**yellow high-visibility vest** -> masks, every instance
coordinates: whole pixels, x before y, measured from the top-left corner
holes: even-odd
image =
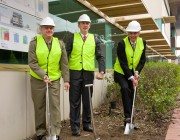
[[[85,42],[84,42],[80,33],[75,33],[74,36],[73,46],[72,51],[69,57],[69,69],[72,70],[81,70],[94,71],[95,69],[95,46],[96,48],[94,36],[93,34],[88,34],[88,36]]]
[[[58,38],[53,37],[52,42],[52,47],[50,52],[48,48],[48,47],[45,41],[42,36],[43,35],[40,35],[35,38],[37,38],[36,53],[37,58],[39,66],[47,73],[50,79],[51,80],[53,81],[59,79],[61,76],[60,65],[60,61],[62,53],[62,52]],[[42,78],[40,77],[34,72],[30,69],[30,74],[35,78],[42,80]]]
[[[131,71],[133,69],[135,72],[137,65],[138,65],[142,54],[144,49],[144,44],[142,38],[138,37],[136,41],[136,46],[134,51],[133,49],[127,36],[125,39],[124,37],[125,47],[125,51],[127,58],[128,66]],[[118,58],[116,58],[116,61],[114,65],[114,69],[115,71],[124,75],[124,73],[120,65]]]

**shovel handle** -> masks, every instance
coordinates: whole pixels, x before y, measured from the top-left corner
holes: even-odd
[[[47,89],[46,94],[46,118],[47,116],[46,120],[47,122],[47,126],[48,128],[47,127],[48,132],[48,136],[51,136],[51,121],[50,123],[51,119],[50,112],[49,99],[49,86],[47,82],[46,85],[46,91]]]
[[[136,94],[136,87],[134,87],[134,93],[133,102],[131,115],[131,124],[132,124],[134,113],[134,107]]]
[[[86,84],[85,87],[88,87],[89,95],[89,100],[91,113],[92,124],[93,128],[94,139],[97,140],[96,136],[95,125],[93,113],[93,108],[92,103],[91,94],[90,87],[94,85],[92,84]]]
[[[86,84],[85,87],[89,87],[93,86],[93,84]]]

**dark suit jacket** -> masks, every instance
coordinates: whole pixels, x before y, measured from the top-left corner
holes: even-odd
[[[131,68],[130,70],[128,66],[127,59],[125,49],[125,44],[124,40],[122,40],[118,43],[117,52],[117,56],[120,63],[121,67],[123,70],[125,74],[126,78],[128,78],[133,75]],[[144,66],[146,61],[145,50],[146,52],[146,42],[147,41],[143,40],[144,45],[144,49],[140,59],[139,65],[138,63],[136,70],[134,71],[138,71],[140,73]],[[136,47],[138,47],[137,45]]]

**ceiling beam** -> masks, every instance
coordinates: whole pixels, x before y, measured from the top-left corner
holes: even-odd
[[[176,17],[174,16],[167,16],[169,17],[164,17],[162,18],[165,24],[166,23],[175,23],[176,21]]]
[[[154,53],[164,58],[167,58],[165,57],[161,54],[152,48],[150,47],[152,46],[147,45],[147,48],[153,51],[152,52],[151,54]]]
[[[106,7],[110,7],[116,5],[122,5],[127,4],[138,3],[142,1],[140,0],[88,0],[90,3],[98,8]]]
[[[151,47],[155,48],[156,47],[169,47],[169,45],[151,45]]]
[[[137,19],[141,20],[140,19],[152,18],[150,14],[142,14],[138,15],[128,16],[114,17],[117,22],[128,21],[135,20],[139,20]]]
[[[115,21],[119,24],[125,28],[127,27],[129,22],[133,20],[136,20],[140,23],[142,30],[156,30],[160,29],[158,27],[152,18],[149,14],[143,14],[139,15],[126,16],[120,17],[115,17]]]
[[[105,19],[110,23],[114,25],[121,30],[125,32],[126,32],[125,29],[116,22],[114,22],[116,21],[110,18],[105,14],[90,3],[88,1],[80,0],[76,0],[79,2],[90,9],[97,14]]]
[[[101,11],[110,17],[125,16],[133,15],[144,14],[148,13],[143,4],[141,3],[137,3],[132,5],[128,5],[124,6],[126,5],[120,6],[121,5],[111,8],[113,7],[107,8],[100,8]],[[132,10],[129,10],[130,9]]]
[[[148,48],[154,53],[162,57],[167,58],[163,55],[166,54],[172,54],[172,52],[166,40],[162,34],[153,18],[151,17],[146,8],[142,2],[142,0],[91,0],[76,0],[81,3],[87,7],[91,10],[105,19],[110,23],[114,25],[118,28],[124,32],[123,37],[126,33],[125,29],[130,21],[135,20],[136,20],[140,23],[142,27],[142,31],[140,33],[140,37],[144,38],[147,42]],[[112,37],[119,37],[119,35],[115,34],[117,35],[112,35]],[[151,45],[153,46],[155,47],[151,47]],[[164,19],[168,20],[167,18]],[[147,52],[149,52],[148,49]]]
[[[146,40],[147,44],[151,46],[156,45],[168,45],[165,39],[149,39],[151,40]]]
[[[167,53],[167,51],[171,52],[171,49],[160,49],[162,48],[157,49],[153,48],[154,49],[157,51],[166,51]]]

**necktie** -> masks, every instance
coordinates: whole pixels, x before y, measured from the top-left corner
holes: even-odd
[[[136,44],[135,43],[133,44],[132,45],[133,50],[135,50],[135,46]]]
[[[86,41],[86,35],[84,35],[83,38],[84,41]]]

